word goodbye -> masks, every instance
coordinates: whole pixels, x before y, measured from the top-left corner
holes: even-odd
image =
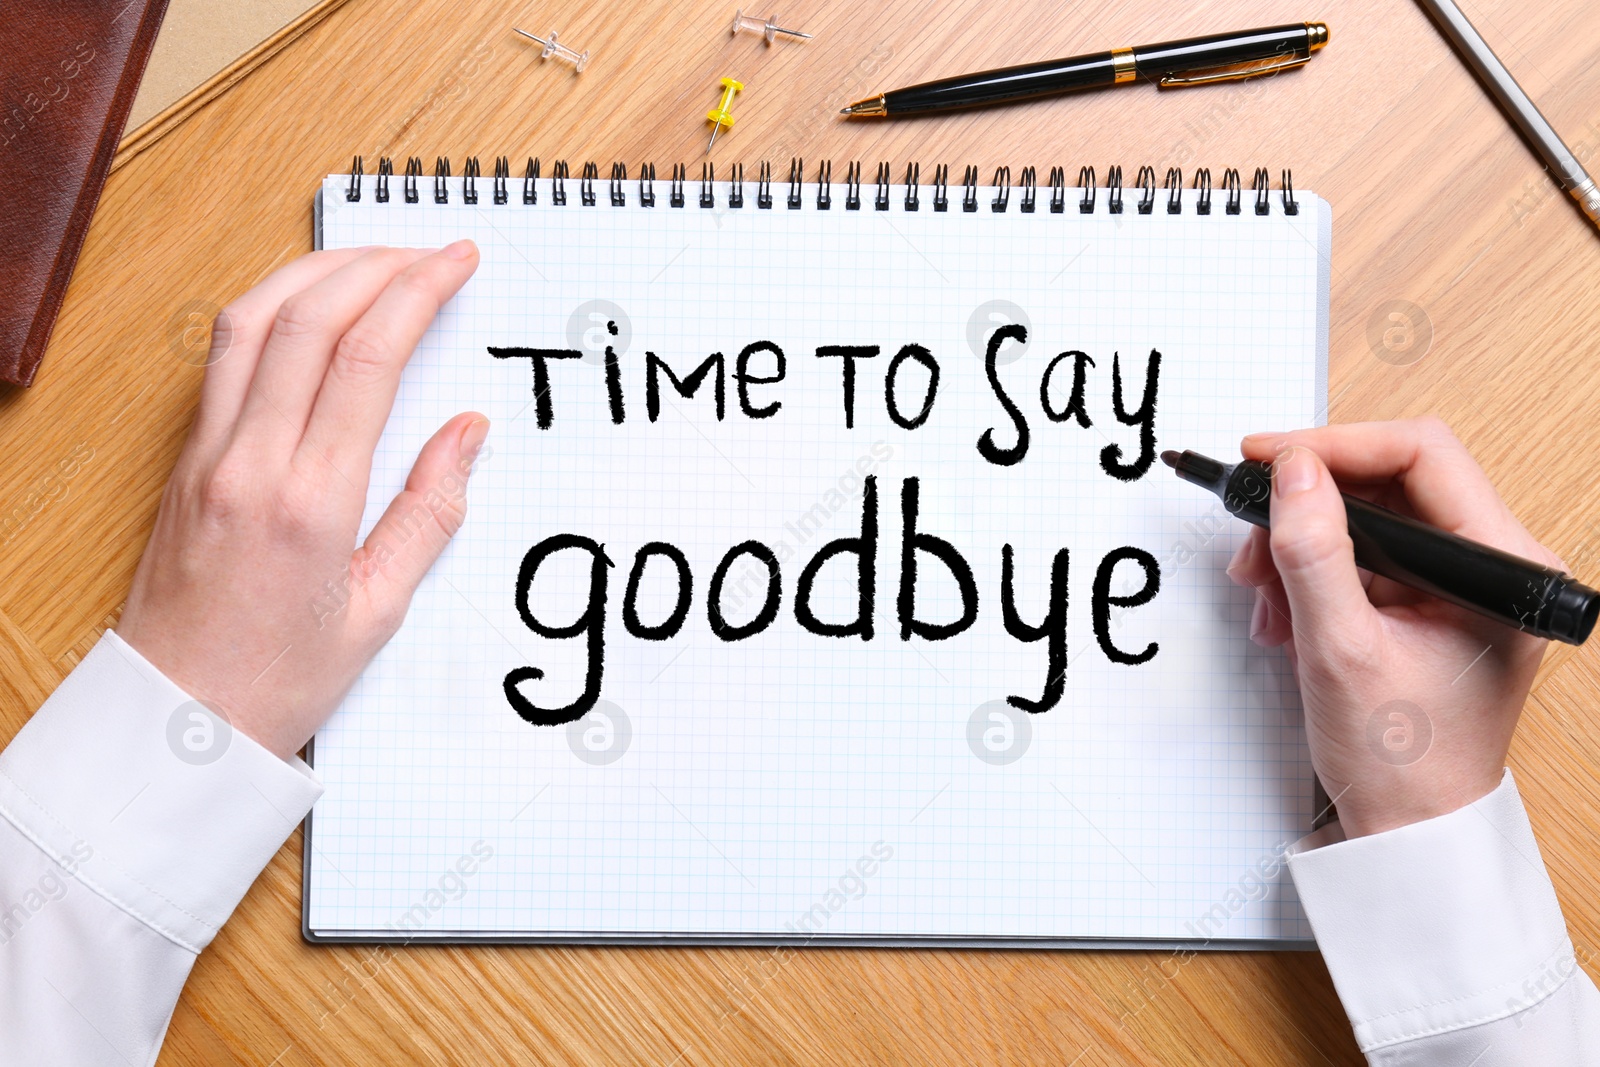
[[[584,692],[571,705],[552,708],[538,706],[518,686],[545,677],[540,667],[518,667],[507,673],[503,685],[507,700],[523,719],[537,725],[557,725],[581,718],[599,699],[605,666],[609,569],[615,565],[599,542],[582,535],[563,533],[546,538],[529,550],[521,563],[515,589],[516,606],[524,625],[540,636],[558,639],[584,637],[588,643]],[[900,562],[895,610],[901,640],[947,641],[971,628],[978,617],[979,593],[971,565],[952,542],[919,529],[920,478],[910,477],[901,482]],[[877,478],[865,477],[860,534],[827,542],[802,568],[794,592],[793,613],[801,628],[820,637],[875,639],[879,526]],[[783,586],[779,557],[760,540],[748,540],[730,548],[714,569],[704,604],[711,632],[725,643],[752,638],[773,624],[782,608]],[[666,641],[681,632],[693,604],[694,576],[684,551],[666,541],[652,541],[638,548],[629,573],[620,616],[628,633],[643,640]],[[1069,550],[1061,547],[1054,555],[1050,569],[1049,605],[1041,624],[1025,623],[1017,607],[1014,549],[1009,542],[1002,547],[1001,607],[1005,632],[1023,643],[1047,641],[1047,674],[1040,699],[1008,696],[1009,704],[1033,714],[1048,711],[1060,702],[1066,678]],[[1095,572],[1091,596],[1093,628],[1099,646],[1110,661],[1133,666],[1150,661],[1160,649],[1155,641],[1136,653],[1120,649],[1111,639],[1111,609],[1138,607],[1151,601],[1160,589],[1160,566],[1153,554],[1126,545],[1106,553]],[[556,553],[571,550],[589,555],[589,586],[583,612],[570,624],[551,624],[534,615],[529,594],[541,565]],[[854,619],[832,622],[819,618],[812,607],[813,589],[823,567],[833,558],[854,556],[856,572],[856,611]],[[723,615],[724,588],[733,565],[747,555],[767,572],[761,607],[751,621],[733,625]],[[935,622],[918,617],[919,554],[944,567],[960,591],[961,611],[955,620]],[[661,621],[647,622],[639,616],[640,584],[653,557],[671,566],[676,587],[673,610]],[[1110,594],[1115,570],[1124,561],[1139,565],[1145,584],[1120,596]]]

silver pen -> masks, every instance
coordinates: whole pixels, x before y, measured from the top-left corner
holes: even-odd
[[[1579,204],[1591,221],[1600,227],[1600,190],[1578,160],[1452,0],[1419,0],[1422,6],[1432,14],[1442,30],[1472,70],[1527,140],[1535,146],[1553,176]]]

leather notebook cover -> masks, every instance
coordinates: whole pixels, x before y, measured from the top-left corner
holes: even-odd
[[[47,343],[168,0],[5,0],[0,6],[0,38],[6,41],[6,56],[0,66],[0,188],[5,190],[6,209],[0,217],[0,381],[30,385]]]

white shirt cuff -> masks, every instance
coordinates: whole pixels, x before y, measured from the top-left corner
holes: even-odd
[[[210,942],[261,871],[323,791],[310,770],[298,757],[283,761],[194,701],[118,636],[109,630],[0,755],[0,814],[56,862],[75,872],[79,882],[195,954]]]
[[[1509,769],[1496,789],[1482,799],[1443,816],[1366,837],[1326,843],[1330,834],[1320,833],[1297,843],[1287,859],[1295,886],[1363,1052],[1488,1022],[1524,1011],[1554,991],[1573,952],[1560,909]]]

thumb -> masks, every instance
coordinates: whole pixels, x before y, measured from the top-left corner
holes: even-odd
[[[1297,652],[1323,659],[1336,658],[1353,650],[1377,618],[1357,572],[1342,496],[1321,459],[1309,449],[1299,445],[1282,453],[1273,464],[1269,539],[1272,556],[1290,606]]]
[[[397,494],[351,561],[356,582],[368,593],[367,598],[383,628],[392,633],[397,628],[416,588],[465,519],[467,481],[490,426],[487,418],[473,411],[452,418],[423,445],[401,492]]]

